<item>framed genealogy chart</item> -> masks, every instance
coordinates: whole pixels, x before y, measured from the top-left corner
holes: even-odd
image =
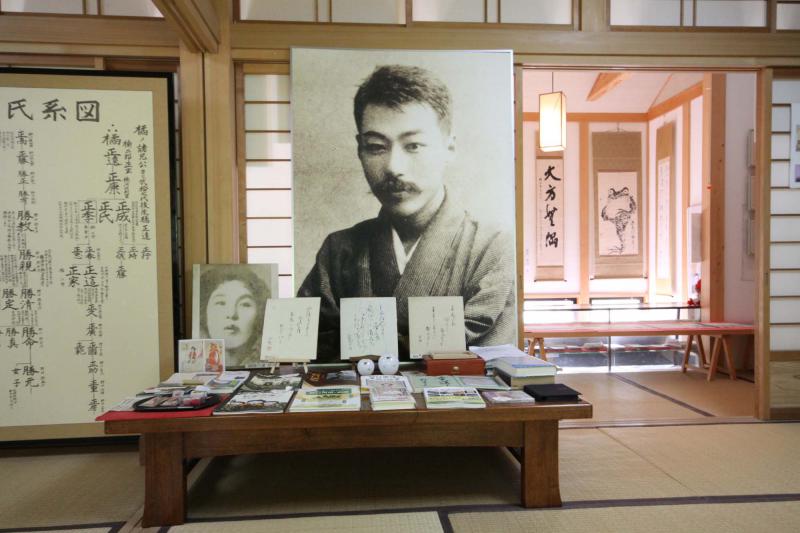
[[[174,369],[170,200],[172,85],[168,75],[130,75],[64,71],[0,70],[0,330],[0,441],[102,435],[102,426],[93,419],[123,399],[159,381]]]

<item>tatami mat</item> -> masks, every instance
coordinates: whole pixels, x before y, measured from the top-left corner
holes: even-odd
[[[519,465],[506,450],[498,448],[424,448],[420,449],[376,449],[303,452],[269,455],[247,455],[214,459],[196,481],[189,493],[188,513],[191,518],[292,513],[358,511],[374,509],[426,507],[431,508],[451,505],[513,503],[519,502]]]
[[[562,501],[572,501],[693,496],[695,493],[650,462],[602,431],[595,429],[573,429],[559,431],[559,463]]]
[[[201,523],[192,523],[170,528],[169,532],[184,533],[215,533],[221,531],[234,531],[244,533],[317,533],[321,532],[344,533],[356,532],[373,533],[441,533],[443,528],[436,512],[415,512],[407,513],[361,515],[287,518],[264,520],[223,521]]]
[[[610,374],[599,373],[597,374],[559,374],[557,381],[564,383],[582,393],[582,398],[593,404],[593,416],[591,420],[599,422],[626,420],[652,420],[705,418],[705,416],[692,410],[618,379]]]
[[[673,371],[635,372],[620,374],[624,378],[635,382],[648,388],[684,402],[719,417],[752,417],[755,413],[755,384],[740,379],[734,380],[729,379],[727,375],[717,375],[715,379],[709,382],[706,378],[707,372],[697,369],[688,369],[685,374],[678,370]]]
[[[117,452],[111,453],[72,454],[44,456],[0,457],[0,528],[56,526],[124,522],[143,505],[144,469],[139,466],[138,452]]]
[[[615,507],[588,509],[574,509],[467,513],[450,514],[450,520],[454,533],[483,533],[493,531],[508,533],[543,531],[586,532],[599,533],[603,532],[616,533],[634,532],[663,533],[688,532],[727,533],[748,532],[795,533],[800,523],[800,502],[771,502],[766,503],[711,504],[699,505],[665,505],[634,507]]]
[[[800,493],[800,424],[736,424],[732,425],[716,425],[628,428],[606,428],[601,430],[697,494],[710,495],[783,493]]]

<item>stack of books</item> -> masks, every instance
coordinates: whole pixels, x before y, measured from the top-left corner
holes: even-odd
[[[401,378],[397,379],[370,380],[366,381],[369,394],[369,399],[373,411],[387,411],[399,409],[416,409],[417,403],[411,393],[411,388],[406,379],[402,376],[365,376],[363,377]]]
[[[521,388],[526,385],[533,384],[541,384],[554,383],[557,367],[553,364],[538,358],[530,356],[519,356],[517,357],[501,357],[493,360],[494,366],[500,378],[514,388]]]

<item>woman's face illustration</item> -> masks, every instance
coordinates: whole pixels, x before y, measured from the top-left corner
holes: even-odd
[[[244,346],[251,337],[256,326],[255,320],[258,313],[256,299],[244,283],[238,280],[230,280],[220,284],[210,295],[207,308],[207,321],[208,331],[211,338],[221,338],[225,340],[226,349],[235,350]]]

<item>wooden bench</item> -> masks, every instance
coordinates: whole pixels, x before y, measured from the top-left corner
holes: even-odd
[[[362,410],[355,412],[293,413],[256,415],[210,416],[183,418],[136,418],[139,413],[106,413],[97,419],[104,421],[106,434],[141,434],[145,469],[145,501],[142,525],[148,527],[183,524],[186,518],[186,464],[189,459],[230,455],[284,451],[359,448],[484,446],[521,448],[521,504],[526,507],[553,507],[561,505],[558,466],[558,421],[564,419],[592,417],[592,405],[583,401],[567,403],[539,403],[528,406],[491,405],[484,409],[426,409],[421,395],[415,395],[419,407],[414,410],[372,412],[367,398],[362,396]]]
[[[546,360],[547,355],[544,345],[544,338],[624,337],[629,336],[660,336],[687,335],[687,341],[681,370],[686,371],[693,341],[697,342],[701,367],[706,368],[706,355],[702,343],[702,336],[706,335],[715,339],[710,360],[707,365],[707,379],[712,381],[718,369],[720,352],[724,352],[728,374],[731,379],[736,379],[735,367],[728,343],[729,336],[744,335],[752,337],[755,328],[749,324],[713,322],[702,322],[683,320],[673,321],[652,321],[603,323],[585,322],[533,325],[525,325],[524,337],[530,341],[528,353],[533,354],[533,347],[538,344],[540,356]]]

